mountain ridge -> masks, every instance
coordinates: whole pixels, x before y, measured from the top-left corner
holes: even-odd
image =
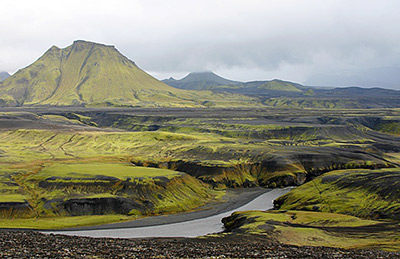
[[[177,80],[171,77],[168,79],[161,80],[166,84],[180,89],[193,90],[206,90],[211,87],[215,86],[224,85],[234,85],[239,84],[242,82],[230,80],[222,77],[210,71],[206,71],[204,72],[192,72],[187,75],[183,78],[179,80]]]
[[[185,76],[184,78],[177,80],[172,77],[162,80],[162,82],[179,89],[204,90],[209,90],[221,92],[222,91],[245,94],[262,93],[266,91],[279,92],[301,92],[308,89],[300,84],[277,79],[260,81],[243,82],[230,80],[222,77],[210,71],[205,72],[192,72]]]

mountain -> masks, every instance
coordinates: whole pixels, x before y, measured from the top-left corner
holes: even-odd
[[[0,82],[8,78],[9,76],[10,78],[10,74],[7,72],[0,72]]]
[[[319,96],[340,97],[358,97],[387,97],[400,96],[400,91],[396,90],[373,87],[375,88],[350,87],[338,87],[336,88],[323,90],[325,89],[315,89],[315,91]]]
[[[219,76],[212,72],[192,72],[185,77],[179,80],[176,80],[172,77],[168,79],[162,80],[162,82],[174,87],[181,89],[200,90],[204,90],[214,86],[227,85],[236,85],[241,83],[241,82],[229,80]]]
[[[285,96],[290,95],[302,95],[304,90],[308,90],[309,88],[296,83],[276,79],[269,81],[260,81],[242,82],[230,80],[221,77],[212,72],[192,72],[185,77],[179,80],[172,78],[161,80],[165,83],[171,86],[181,89],[204,90],[211,90],[215,92],[226,92],[253,95],[266,95],[274,97],[283,95]]]
[[[311,88],[301,96],[280,96],[277,98],[267,98],[261,101],[266,105],[269,106],[285,108],[304,108],[345,109],[361,109],[384,108],[389,108],[400,107],[400,91],[396,90],[377,88],[345,87],[340,87],[332,89]]]
[[[205,89],[210,90],[216,92],[226,92],[242,94],[260,97],[294,97],[303,96],[310,87],[302,86],[301,84],[275,79],[270,81],[252,81],[238,84],[234,85],[224,85],[208,87]]]
[[[32,64],[16,73],[6,80],[0,83],[0,106],[40,106],[44,105],[55,106],[168,106],[182,106],[187,107],[208,105],[218,105],[228,102],[232,105],[236,102],[249,101],[248,97],[229,95],[231,96],[216,95],[211,92],[200,92],[180,90],[167,85],[154,78],[139,68],[135,63],[124,56],[113,46],[78,40],[71,45],[63,49],[53,46]]]
[[[302,89],[304,89],[304,86],[300,85],[301,84],[275,79],[274,80],[268,81],[256,81],[248,82],[243,84],[243,88],[265,90],[273,91],[290,92],[302,92]]]

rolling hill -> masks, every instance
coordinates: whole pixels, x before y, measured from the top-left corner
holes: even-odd
[[[222,94],[218,95],[206,91],[200,92],[180,90],[167,85],[154,78],[139,68],[135,63],[124,56],[113,46],[78,40],[71,45],[63,49],[53,46],[42,56],[32,64],[16,73],[4,81],[0,83],[0,106],[116,106],[185,107],[217,105],[241,105],[253,99],[244,96],[226,95]]]

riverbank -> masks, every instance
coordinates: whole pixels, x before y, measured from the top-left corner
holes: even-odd
[[[356,259],[379,258],[384,259],[400,258],[400,254],[373,250],[349,250],[325,247],[301,247],[281,244],[254,236],[232,235],[220,238],[199,238],[191,239],[185,238],[121,239],[96,238],[56,235],[47,235],[32,231],[1,231],[0,236],[0,258],[124,258],[294,258],[318,258],[335,259],[339,258]]]
[[[84,227],[64,229],[66,231],[100,230],[113,229],[133,228],[140,227],[149,227],[184,222],[199,219],[210,217],[215,215],[234,210],[245,205],[259,196],[271,190],[269,189],[258,187],[254,188],[247,188],[227,189],[226,193],[220,201],[210,203],[196,209],[196,210],[188,212],[148,217],[131,221],[130,221]]]

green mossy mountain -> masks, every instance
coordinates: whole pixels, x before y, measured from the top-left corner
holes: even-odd
[[[239,102],[251,98],[241,97],[216,95],[209,92],[194,92],[177,89],[169,86],[154,78],[142,70],[133,62],[121,54],[115,47],[80,40],[74,42],[71,46],[61,49],[55,46],[52,47],[34,63],[25,68],[20,70],[12,76],[0,83],[0,106],[7,106],[139,106],[182,106],[186,107],[201,106],[206,102],[206,104],[230,101],[236,98]]]

